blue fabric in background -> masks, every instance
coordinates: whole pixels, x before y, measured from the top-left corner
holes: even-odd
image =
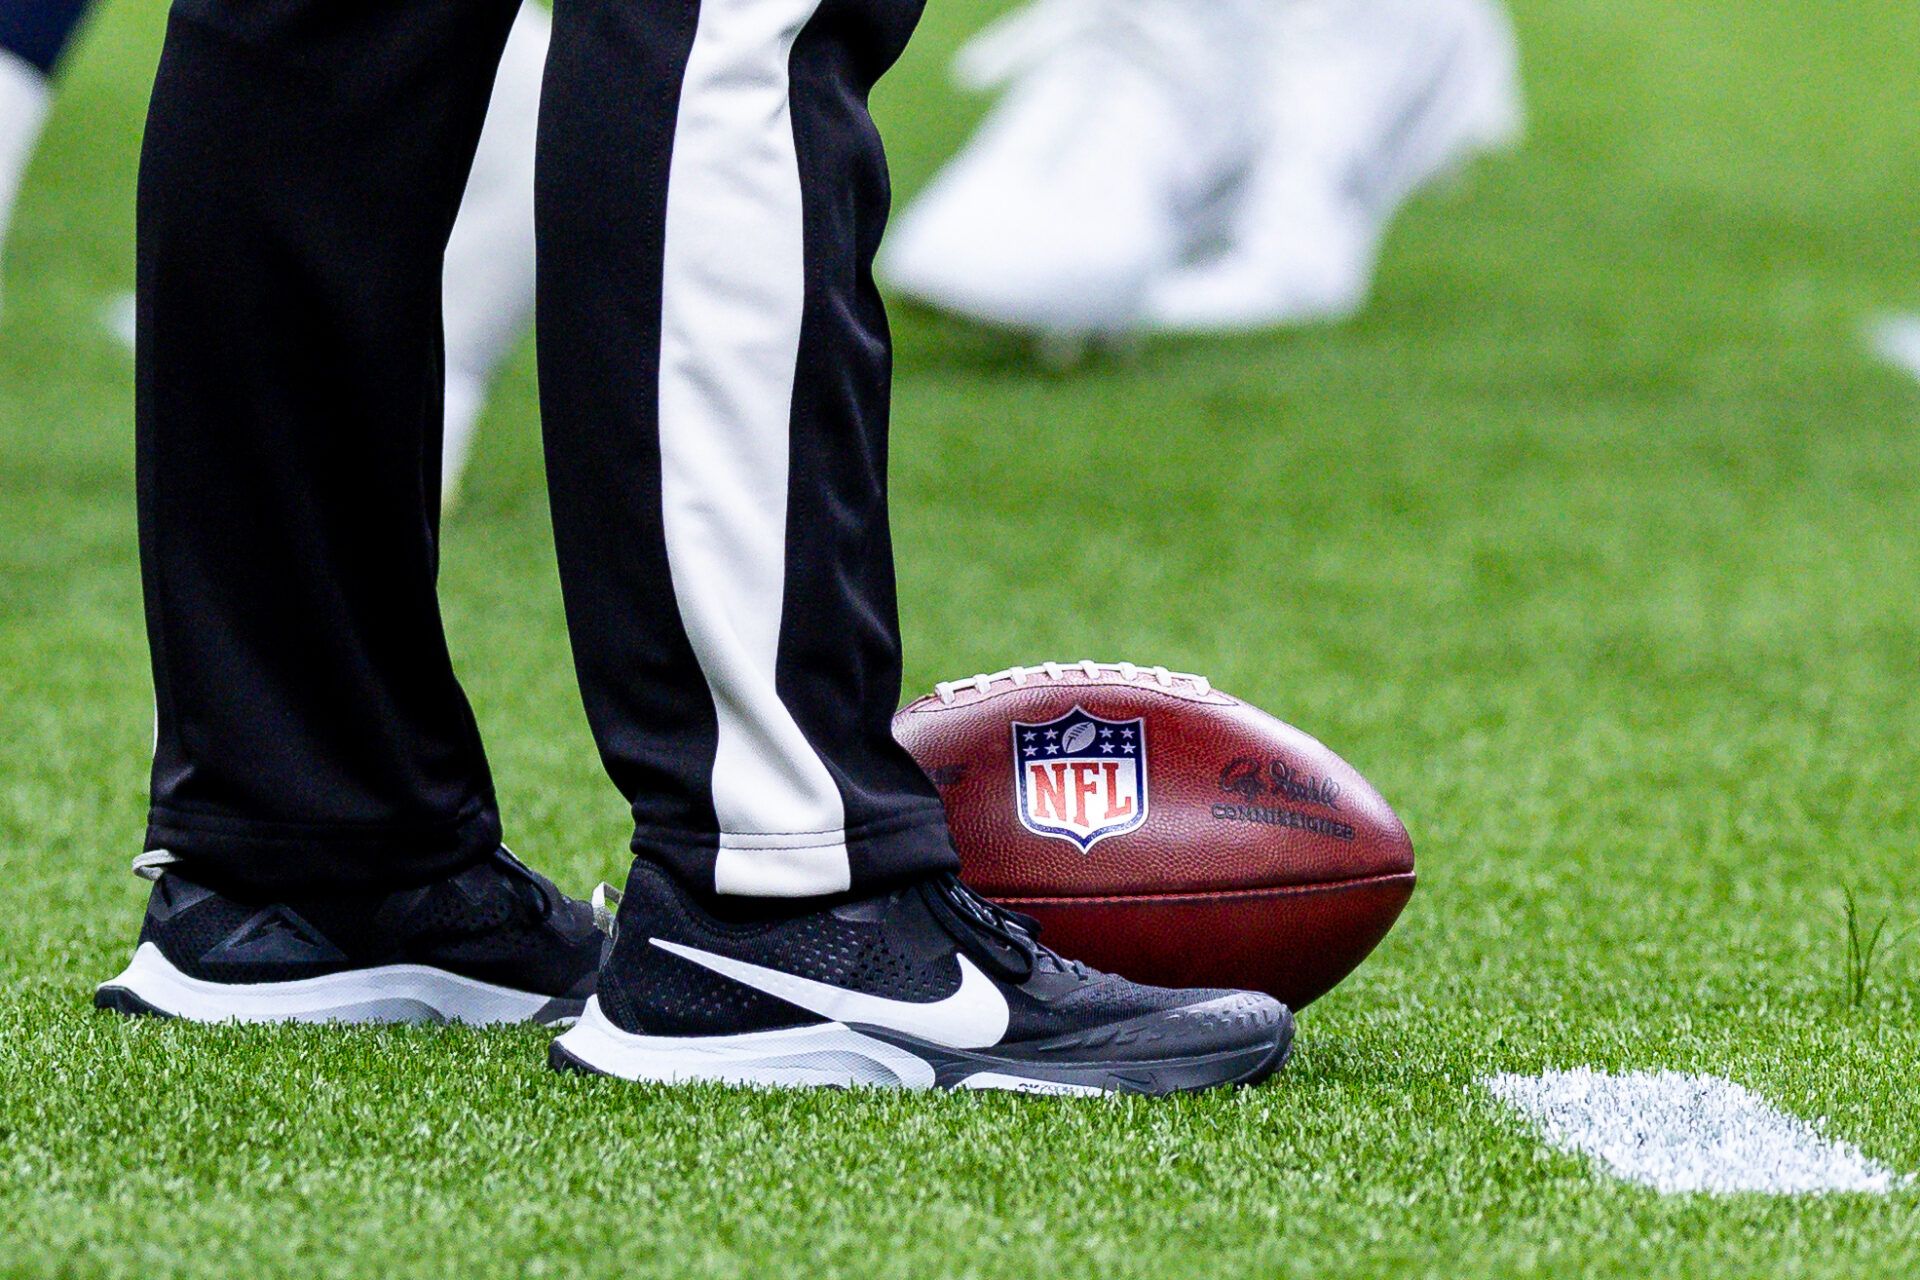
[[[91,0],[0,0],[0,48],[50,73],[91,4]]]

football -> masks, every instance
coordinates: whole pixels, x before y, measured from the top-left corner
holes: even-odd
[[[1385,936],[1410,898],[1415,882],[1412,842],[1392,808],[1356,770],[1315,739],[1194,676],[1130,664],[1081,663],[1021,668],[944,684],[898,713],[894,731],[941,791],[967,883],[990,899],[1040,920],[1048,944],[1067,957],[1156,985],[1246,988],[1267,992],[1298,1010],[1351,974]]]

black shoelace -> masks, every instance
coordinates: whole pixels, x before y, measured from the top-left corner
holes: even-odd
[[[961,882],[957,876],[950,873],[938,878],[935,887],[949,907],[964,920],[991,936],[994,940],[1024,956],[1030,969],[1041,969],[1072,974],[1084,980],[1093,975],[1083,963],[1065,959],[1039,941],[1041,924],[1033,918],[1000,906],[980,896]]]

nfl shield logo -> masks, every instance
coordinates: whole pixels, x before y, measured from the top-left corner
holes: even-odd
[[[1054,721],[1034,724],[1014,721],[1012,729],[1020,822],[1038,835],[1074,842],[1084,853],[1100,840],[1139,829],[1147,817],[1148,789],[1144,719],[1117,721],[1102,719],[1079,707]]]

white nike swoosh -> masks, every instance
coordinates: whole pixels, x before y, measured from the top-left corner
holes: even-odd
[[[846,989],[655,938],[653,945],[754,989],[843,1024],[863,1024],[897,1031],[946,1047],[961,1049],[986,1048],[998,1043],[1006,1033],[1011,1018],[1008,1003],[996,985],[965,956],[957,956],[962,980],[957,992],[940,1001],[923,1003],[895,1000]]]

